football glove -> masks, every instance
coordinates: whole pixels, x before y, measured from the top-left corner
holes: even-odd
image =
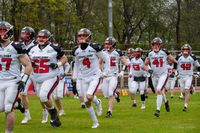
[[[121,71],[118,75],[119,77],[123,77],[124,75],[124,71]]]
[[[153,72],[153,70],[152,69],[148,69],[148,73],[152,74]]]
[[[169,76],[170,78],[174,78],[175,77],[175,73],[173,71]]]
[[[17,82],[18,86],[18,90],[19,92],[23,92],[25,88],[25,82],[20,80],[21,81]]]
[[[54,69],[58,68],[58,64],[54,63],[52,63],[48,66],[53,69]]]

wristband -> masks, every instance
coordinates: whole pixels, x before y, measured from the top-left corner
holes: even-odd
[[[29,75],[24,73],[24,74],[21,79],[21,81],[25,82],[26,83],[29,78]]]

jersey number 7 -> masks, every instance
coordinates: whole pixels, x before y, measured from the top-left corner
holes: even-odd
[[[8,71],[10,69],[10,65],[12,61],[12,58],[1,58],[1,62],[6,62],[6,66],[5,70]],[[0,63],[0,71],[2,71],[2,65]]]

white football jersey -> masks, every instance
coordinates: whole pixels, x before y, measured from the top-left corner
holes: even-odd
[[[108,76],[112,76],[118,74],[119,72],[119,67],[120,59],[123,55],[121,51],[119,50],[113,50],[112,52],[104,51],[104,53],[110,58],[106,59],[108,60],[104,62],[103,67],[104,71]]]
[[[131,59],[130,68],[130,74],[136,77],[141,77],[142,76],[146,77],[146,70],[145,72],[142,68],[144,64],[144,60],[141,58],[135,59],[137,58],[133,58]]]
[[[33,77],[36,82],[42,82],[49,79],[53,78],[59,75],[59,69],[53,69],[48,66],[52,63],[57,63],[58,61],[64,54],[63,50],[58,46],[53,45],[55,44],[50,44],[45,47],[41,49],[39,46],[40,45],[37,45],[30,49],[29,53],[28,53],[30,58],[33,63],[34,61],[33,72]]]
[[[26,52],[25,46],[22,44],[18,44],[14,42],[12,42],[5,47],[0,47],[0,80],[11,79],[20,79],[20,66],[21,66],[20,62],[18,58],[21,54],[25,54]]]
[[[27,46],[26,44],[22,42],[24,44],[26,51],[27,55],[28,54],[31,48],[37,45],[37,42],[34,40],[32,40]],[[21,72],[24,73],[25,69],[25,68],[22,64],[22,68]]]
[[[160,51],[156,53],[156,52],[153,51],[149,52],[148,57],[150,60],[150,65],[153,71],[153,74],[158,75],[162,74],[163,73],[167,73],[168,68],[167,67],[167,60],[169,53],[165,50],[160,50]]]
[[[100,70],[98,58],[101,57],[102,59],[106,58],[106,56],[104,52],[103,52],[101,47],[97,44],[92,44],[92,43],[88,45],[86,49],[82,50],[80,45],[74,48],[73,52],[71,53],[73,54],[75,63],[74,64],[74,77],[79,78],[87,78],[91,76],[101,76],[101,72]]]
[[[199,66],[199,62],[198,61],[194,55],[190,55],[187,57],[182,56],[184,55],[179,55],[176,57],[177,63],[177,69],[179,76],[179,77],[192,76],[193,74],[194,65],[195,66]]]

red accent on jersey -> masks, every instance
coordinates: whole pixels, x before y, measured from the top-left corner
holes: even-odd
[[[12,58],[3,58],[2,57],[1,62],[6,62],[6,70],[7,72],[10,68],[11,62],[12,62]],[[2,71],[2,65],[0,63],[0,71]]]
[[[49,59],[39,59],[41,60],[37,59],[33,59],[34,64],[35,62],[34,69],[34,73],[48,73],[49,71],[49,65],[43,64],[49,61]]]
[[[136,71],[140,71],[140,67],[139,64],[133,64],[133,69]]]
[[[163,59],[161,58],[159,59],[155,58],[152,63],[154,65],[156,65],[156,67],[163,67]]]
[[[84,66],[87,66],[85,67],[90,68],[91,63],[89,59],[90,58],[84,58],[82,62]]]
[[[187,63],[189,64],[181,64],[180,67],[184,70],[191,70],[191,64]]]
[[[112,67],[116,66],[116,58],[115,57],[111,57],[110,60],[110,66]]]

